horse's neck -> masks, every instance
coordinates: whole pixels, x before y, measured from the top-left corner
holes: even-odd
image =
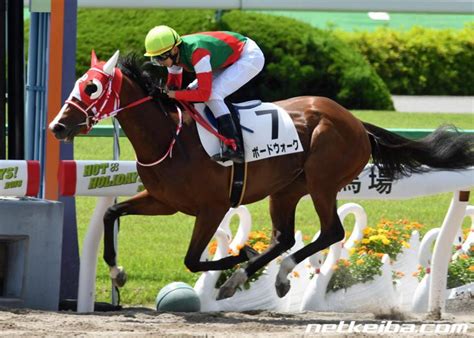
[[[143,163],[151,163],[162,157],[166,152],[173,138],[172,132],[175,128],[171,118],[164,113],[153,100],[123,111],[118,114],[117,118],[124,132],[130,141],[135,151],[138,160]],[[126,97],[121,99],[123,107],[143,97],[143,94],[140,89],[136,88],[130,80],[124,78],[124,87],[122,91]]]

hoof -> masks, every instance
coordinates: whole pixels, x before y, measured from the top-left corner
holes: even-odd
[[[278,296],[278,297],[282,298],[287,294],[291,287],[289,280],[288,279],[286,283],[278,282],[278,280],[275,284],[276,292]]]
[[[219,290],[218,296],[217,296],[216,300],[220,300],[232,297],[235,293],[238,287],[246,282],[247,278],[246,272],[242,269],[238,269],[221,287]]]
[[[127,280],[127,275],[125,271],[122,267],[119,267],[119,271],[115,278],[112,278],[112,282],[114,286],[119,287],[119,288],[124,286]]]
[[[220,300],[225,299],[232,297],[235,293],[236,292],[236,288],[222,286],[219,290],[218,296],[217,296],[216,300]]]
[[[247,260],[249,260],[254,257],[260,255],[260,253],[251,247],[247,245],[245,245],[241,250],[241,254],[243,254],[246,256]]]

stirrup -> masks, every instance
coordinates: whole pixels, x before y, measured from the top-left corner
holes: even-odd
[[[213,155],[211,158],[214,161],[221,162],[232,161],[235,163],[244,163],[244,156],[242,152],[241,156],[238,155],[238,151],[232,151],[229,147],[222,145],[221,146],[219,153]]]

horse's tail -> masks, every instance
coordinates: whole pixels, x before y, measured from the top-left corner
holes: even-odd
[[[398,178],[402,176],[409,176],[413,173],[417,173],[426,172],[432,170],[451,170],[464,169],[474,165],[474,135],[464,134],[460,133],[454,126],[444,126],[440,127],[427,136],[419,140],[411,140],[384,129],[368,123],[363,122],[365,128],[368,132],[372,148],[372,158],[374,163],[381,171],[385,176],[393,178]]]

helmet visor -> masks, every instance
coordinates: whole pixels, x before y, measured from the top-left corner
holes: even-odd
[[[165,61],[172,56],[171,50],[162,54],[154,56],[151,57],[151,62],[156,65],[160,65],[160,62],[164,62]]]

